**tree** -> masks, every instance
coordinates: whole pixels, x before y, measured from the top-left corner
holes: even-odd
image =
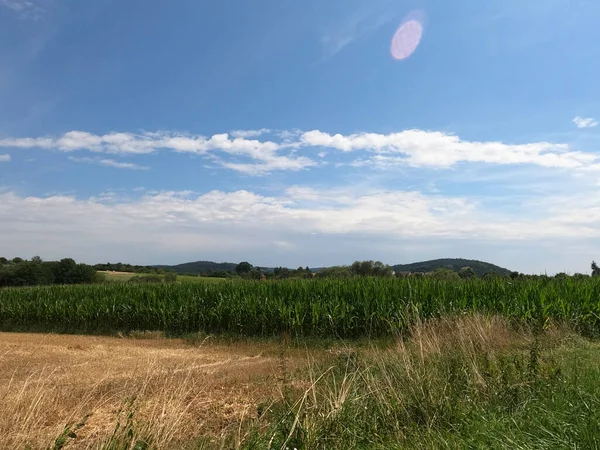
[[[22,286],[43,285],[52,284],[54,280],[54,276],[49,266],[44,264],[26,261],[21,262],[23,263],[18,264],[13,274],[13,280],[12,285],[17,286]]]
[[[273,275],[277,278],[282,278],[280,279],[289,278],[291,273],[289,269],[284,267],[276,267],[273,271]]]
[[[252,271],[253,267],[249,262],[244,261],[237,264],[235,268],[235,272],[239,275],[246,274]]]
[[[379,261],[377,261],[372,264],[371,269],[371,275],[374,276],[386,277],[391,276],[394,274],[393,270],[390,266],[383,263]]]
[[[483,276],[482,278],[486,280],[494,280],[502,278],[500,277],[502,276],[494,272],[486,272]]]
[[[13,258],[12,262],[15,264],[19,264],[23,262],[23,259],[19,257],[14,257],[16,258]]]
[[[591,267],[592,271],[592,276],[600,276],[600,269],[596,263],[594,262],[596,261],[592,261]]]
[[[177,277],[176,273],[172,272],[167,272],[164,276],[164,281],[168,283],[175,283],[177,279]]]
[[[262,277],[263,273],[257,268],[252,268],[251,271],[246,274],[248,276],[252,279],[256,280],[260,280]]]
[[[386,265],[379,261],[374,262],[370,260],[368,261],[355,261],[350,268],[351,272],[355,275],[362,276],[393,276],[393,271],[390,266]]]
[[[463,279],[469,279],[475,277],[476,277],[476,275],[474,271],[471,267],[462,267],[458,273],[458,275]]]
[[[446,268],[439,268],[431,272],[430,276],[434,278],[439,280],[450,281],[460,280],[461,278],[458,273],[450,269]]]
[[[55,277],[55,282],[58,284],[72,284],[71,275],[74,271],[77,265],[75,261],[71,258],[64,258],[54,265],[53,269]]]
[[[97,272],[93,267],[86,264],[76,264],[74,268],[69,272],[67,280],[64,282],[67,284],[85,284],[92,283],[97,281]]]
[[[353,276],[353,274],[348,266],[335,266],[331,267],[325,268],[316,273],[318,278],[349,278]]]
[[[3,265],[4,265],[8,263],[8,259],[4,257],[0,257],[0,264]]]

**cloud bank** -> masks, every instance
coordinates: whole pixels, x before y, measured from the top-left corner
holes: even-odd
[[[20,149],[37,148],[70,153],[80,151],[135,156],[161,151],[192,154],[211,159],[216,164],[224,168],[253,175],[262,175],[277,171],[297,171],[320,166],[329,154],[322,150],[333,150],[346,155],[356,155],[349,165],[382,168],[400,165],[444,169],[451,168],[460,163],[482,163],[494,165],[528,164],[548,168],[556,168],[580,171],[600,171],[599,154],[579,151],[564,143],[541,142],[519,143],[506,143],[498,141],[471,141],[444,132],[413,129],[386,134],[372,133],[332,134],[318,130],[272,132],[267,129],[218,134],[207,138],[203,136],[170,132],[150,132],[140,133],[118,132],[99,135],[83,131],[70,131],[58,137],[25,137],[0,139],[0,147]],[[251,139],[265,134],[271,134],[271,140]]]
[[[266,196],[243,190],[229,192],[215,191],[199,194],[188,192],[162,192],[135,197],[121,197],[113,192],[81,200],[71,196],[23,197],[11,192],[0,193],[0,245],[6,253],[23,255],[42,253],[58,256],[72,251],[102,254],[104,247],[118,247],[121,255],[140,246],[176,253],[185,251],[214,252],[234,246],[239,251],[246,249],[262,249],[262,253],[273,250],[275,243],[289,242],[292,246],[311,235],[343,236],[349,246],[356,237],[367,238],[375,249],[385,240],[422,239],[449,239],[470,242],[478,241],[523,242],[573,238],[600,238],[600,200],[593,198],[554,198],[539,206],[535,219],[522,219],[527,215],[502,213],[460,196],[427,195],[417,191],[374,190],[362,193],[350,189],[319,190],[298,186],[286,189],[276,196]],[[521,205],[524,210],[533,206]]]

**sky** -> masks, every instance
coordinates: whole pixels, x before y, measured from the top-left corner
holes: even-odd
[[[260,266],[318,267],[369,259],[396,264],[439,258],[473,258],[527,273],[588,272],[592,259],[600,260],[600,4],[597,0],[399,0],[209,1],[107,0],[88,2],[69,0],[0,0],[0,256],[51,259],[70,257],[89,263],[122,261],[137,264],[175,264],[193,260],[247,261]]]

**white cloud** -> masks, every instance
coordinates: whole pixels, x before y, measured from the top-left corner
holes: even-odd
[[[0,162],[10,162],[11,160],[11,156],[8,154],[0,154]]]
[[[271,130],[266,128],[261,128],[263,129],[253,130],[235,130],[231,132],[232,136],[236,137],[237,138],[245,138],[258,137],[264,134],[272,133],[271,132]]]
[[[1,5],[9,9],[11,9],[15,11],[23,11],[27,9],[31,8],[35,6],[31,1],[25,0],[0,0],[0,5]]]
[[[585,118],[578,116],[573,119],[573,123],[579,128],[592,128],[597,126],[598,122],[593,118]]]
[[[332,135],[316,130],[302,133],[301,140],[302,145],[332,148],[345,152],[358,151],[365,151],[377,154],[374,158],[356,160],[355,165],[366,165],[387,166],[401,164],[406,164],[417,167],[431,167],[448,168],[460,162],[477,162],[493,164],[531,164],[547,167],[576,169],[589,167],[600,159],[596,154],[572,151],[568,145],[543,142],[523,144],[508,144],[490,141],[484,142],[461,140],[458,136],[435,131],[409,130],[390,134],[362,133],[347,135],[336,134]]]
[[[298,264],[324,263],[333,254],[346,256],[348,262],[355,258],[370,258],[386,254],[390,263],[405,261],[407,248],[413,248],[414,258],[424,259],[425,249],[430,248],[430,256],[464,256],[469,245],[471,254],[483,259],[482,250],[503,246],[516,262],[535,245],[540,249],[554,243],[568,253],[563,240],[576,238],[580,244],[587,242],[590,254],[594,253],[594,246],[589,244],[600,237],[600,200],[587,196],[546,198],[543,202],[523,203],[518,211],[502,212],[462,197],[450,197],[413,191],[373,190],[360,193],[354,188],[319,190],[303,187],[292,187],[275,196],[265,196],[243,190],[232,192],[213,191],[200,195],[188,191],[147,193],[138,199],[109,192],[85,199],[62,195],[47,197],[23,197],[11,192],[0,192],[0,247],[7,256],[40,254],[47,258],[71,256],[90,262],[127,259],[150,263],[184,260],[199,254],[213,259],[238,261],[244,259],[282,264],[293,259]],[[558,270],[565,270],[564,260],[553,261]],[[549,267],[540,255],[539,270]],[[497,262],[493,250],[486,258]]]
[[[141,170],[147,170],[148,167],[126,162],[121,162],[111,159],[106,159],[83,157],[71,157],[71,156],[67,158],[72,161],[77,162],[93,164],[116,168],[120,169]]]
[[[282,154],[283,146],[271,141],[261,141],[239,137],[230,138],[227,133],[216,134],[209,138],[201,136],[163,132],[138,134],[130,133],[113,133],[98,135],[83,131],[70,131],[55,139],[49,137],[35,138],[10,138],[0,140],[0,147],[31,148],[41,148],[69,152],[85,150],[100,153],[136,155],[152,153],[162,149],[172,150],[173,152],[215,156],[215,161],[224,167],[250,174],[264,174],[276,170],[300,170],[317,164],[307,157],[299,157],[288,154]],[[219,152],[233,157],[250,159],[250,162],[224,161],[218,157]]]
[[[9,138],[7,139],[0,139],[0,147],[28,148],[42,148],[49,149],[53,147],[54,141],[50,138]]]
[[[262,141],[245,137],[234,137],[226,133],[216,134],[208,138],[202,136],[169,132],[113,133],[98,135],[83,131],[70,131],[57,138],[46,137],[32,138],[9,138],[0,140],[0,147],[52,149],[65,152],[72,152],[85,150],[97,153],[137,155],[151,153],[162,150],[206,156],[222,167],[252,175],[260,175],[280,170],[295,171],[326,164],[326,160],[319,164],[308,156],[297,155],[308,148],[323,161],[331,154],[322,150],[333,149],[345,152],[360,152],[364,153],[349,165],[386,168],[404,165],[415,167],[450,168],[459,163],[482,163],[496,165],[527,164],[550,168],[570,169],[582,172],[600,172],[600,158],[598,154],[574,150],[568,144],[545,142],[515,143],[505,143],[497,141],[471,141],[462,139],[458,136],[442,132],[413,129],[387,134],[370,133],[340,134],[331,134],[318,130],[303,132],[296,131],[278,132],[275,140]],[[236,132],[238,136],[260,133],[264,129],[251,132]]]
[[[273,156],[263,157],[258,164],[249,164],[226,162],[219,163],[224,167],[240,172],[252,175],[260,175],[277,170],[286,170],[295,171],[310,167],[316,166],[318,164],[306,157],[297,157],[295,158]]]
[[[47,11],[39,5],[38,2],[31,0],[0,0],[0,5],[13,11],[19,14],[21,18],[28,19],[34,19],[36,20],[42,18]]]
[[[94,238],[101,242],[124,226],[138,226],[140,235],[164,229],[168,232],[175,232],[174,225],[202,234],[205,226],[216,230],[226,228],[245,229],[250,239],[254,229],[268,230],[275,233],[272,240],[277,236],[276,229],[305,234],[310,232],[322,234],[383,234],[396,237],[441,236],[459,238],[536,239],[577,235],[581,237],[600,237],[600,202],[594,198],[586,200],[570,198],[556,199],[543,205],[537,220],[523,220],[486,211],[479,204],[460,197],[445,197],[441,195],[427,195],[417,191],[374,190],[366,193],[357,193],[347,189],[319,190],[303,187],[291,187],[277,197],[267,197],[243,190],[232,192],[212,191],[200,196],[189,191],[147,194],[137,200],[114,204],[105,204],[102,197],[79,200],[73,197],[61,196],[43,197],[20,197],[11,192],[0,194],[0,212],[3,218],[3,227],[15,225],[15,231],[21,224],[26,229],[36,228],[79,233],[108,233]]]
[[[146,170],[149,168],[145,166],[140,166],[132,163],[120,162],[116,161],[112,159],[101,159],[99,162],[100,165],[122,169],[142,170]]]

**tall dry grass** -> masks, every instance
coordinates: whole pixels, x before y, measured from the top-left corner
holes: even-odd
[[[553,380],[556,372],[551,353],[569,334],[559,330],[551,331],[548,340],[525,328],[515,328],[505,318],[468,315],[414,323],[410,328],[410,338],[400,340],[390,348],[372,348],[366,351],[347,350],[337,355],[337,360],[327,367],[313,368],[309,382],[303,390],[297,390],[295,396],[285,395],[265,419],[272,425],[262,438],[258,437],[245,443],[245,448],[299,448],[323,449],[340,448],[385,448],[392,443],[404,449],[415,436],[451,430],[471,413],[489,408],[516,408],[533,395],[538,384]]]

